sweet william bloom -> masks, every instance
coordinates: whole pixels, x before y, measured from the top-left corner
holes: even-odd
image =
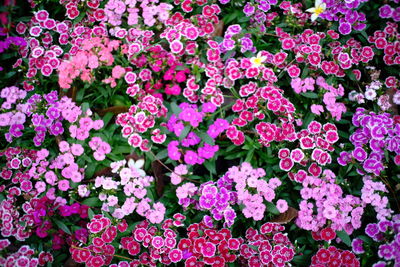
[[[306,11],[312,13],[311,18],[312,21],[315,21],[319,16],[321,14],[326,10],[326,4],[320,0],[316,0],[315,3],[315,7],[307,9]]]
[[[262,65],[263,63],[267,58],[266,56],[262,56],[261,52],[259,52],[256,57],[252,57],[250,60],[250,61],[253,65],[254,67],[258,67]]]

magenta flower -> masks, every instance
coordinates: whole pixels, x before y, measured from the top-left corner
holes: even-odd
[[[214,256],[216,251],[216,247],[213,243],[209,242],[205,242],[201,248],[201,252],[204,257],[212,257]]]
[[[185,163],[189,165],[193,165],[197,164],[198,160],[198,154],[196,152],[189,150],[185,152],[184,159]]]

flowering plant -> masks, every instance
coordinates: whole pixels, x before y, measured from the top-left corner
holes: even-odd
[[[137,0],[3,0],[0,15],[0,266],[58,266],[75,263],[93,267],[156,266],[397,266],[399,262],[400,118],[398,111],[400,99],[398,66],[400,62],[399,1],[348,0],[344,1],[320,0],[313,1],[267,0],[242,1],[232,0],[169,0],[159,1]]]

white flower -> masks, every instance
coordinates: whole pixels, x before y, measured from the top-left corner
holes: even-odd
[[[326,10],[326,4],[320,0],[316,0],[315,3],[315,7],[307,9],[306,11],[312,13],[311,18],[312,21],[315,21],[319,16],[322,13]]]
[[[393,99],[394,104],[399,105],[400,105],[400,91],[398,91],[394,94]]]
[[[369,100],[375,100],[376,96],[377,95],[375,90],[371,89],[368,89],[365,93],[365,98]]]
[[[250,60],[253,65],[253,66],[257,67],[261,66],[263,62],[267,59],[265,56],[262,56],[261,52],[259,52],[256,57],[252,57]]]
[[[130,169],[140,177],[140,176],[144,176],[147,174],[141,169],[144,165],[144,160],[142,159],[138,159],[136,162],[132,159],[131,158],[128,162],[128,165]]]

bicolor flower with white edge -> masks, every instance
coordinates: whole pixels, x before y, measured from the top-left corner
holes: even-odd
[[[312,21],[314,22],[319,16],[321,14],[326,10],[326,3],[322,2],[322,0],[316,0],[315,3],[315,7],[307,9],[306,11],[312,13],[311,18]]]
[[[252,66],[258,67],[262,65],[263,63],[267,58],[268,57],[262,56],[261,52],[259,52],[256,57],[252,57],[250,60],[250,62],[254,65]]]
[[[144,161],[143,159],[139,159],[136,161],[135,161],[132,159],[131,158],[128,162],[128,165],[131,170],[136,173],[139,177],[141,176],[145,176],[146,174],[142,169],[142,168],[144,165]]]

